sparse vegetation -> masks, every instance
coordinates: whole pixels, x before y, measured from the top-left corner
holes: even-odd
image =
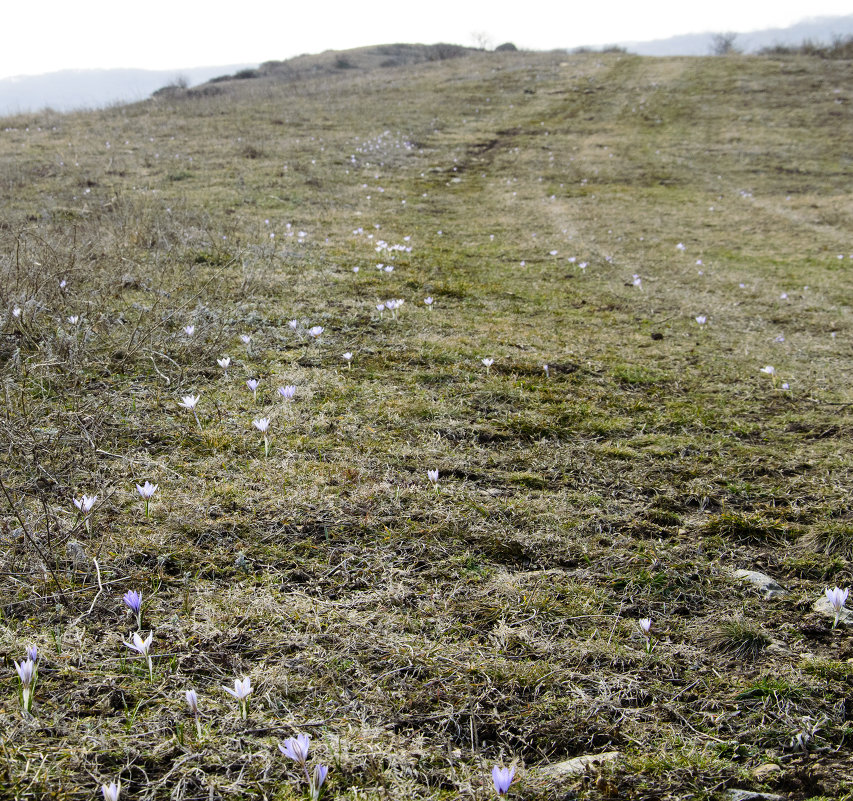
[[[122,799],[293,799],[324,786],[327,799],[491,799],[496,775],[516,799],[725,798],[729,788],[768,789],[793,799],[849,797],[850,626],[812,607],[828,589],[850,585],[851,243],[851,61],[807,57],[646,59],[630,55],[450,51],[391,45],[264,65],[253,80],[218,80],[215,94],[181,94],[98,112],[17,116],[0,124],[0,183],[8,200],[0,227],[0,367],[2,371],[0,641],[4,662],[0,799],[87,799],[120,780]],[[769,600],[731,575],[742,568],[767,572],[786,592]],[[555,773],[554,763],[616,751],[620,756],[581,773]]]
[[[806,40],[799,45],[785,45],[779,44],[760,50],[761,55],[778,56],[784,56],[801,55],[829,59],[853,59],[853,35],[836,37],[829,43]]]

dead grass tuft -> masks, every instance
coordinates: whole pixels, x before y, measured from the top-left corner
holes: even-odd
[[[741,619],[734,619],[723,623],[709,635],[709,642],[712,649],[724,653],[746,660],[753,661],[759,658],[762,652],[771,642],[770,637],[756,625]]]

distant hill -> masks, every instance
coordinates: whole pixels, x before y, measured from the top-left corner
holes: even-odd
[[[750,53],[779,44],[786,45],[798,45],[807,40],[818,42],[829,43],[836,37],[853,35],[853,15],[811,18],[786,28],[778,28],[738,33],[734,43],[735,47],[745,53]],[[718,33],[727,33],[727,30],[680,35],[660,40],[623,42],[618,44],[631,52],[642,55],[666,56],[685,55],[708,55],[711,51],[713,36]]]
[[[180,78],[185,79],[190,86],[198,84],[218,75],[256,66],[243,64],[168,70],[116,69],[92,70],[67,70],[34,76],[18,76],[0,79],[0,115],[4,115],[37,110],[48,107],[58,111],[65,111],[84,108],[97,108],[116,103],[137,101],[150,96],[155,90]]]
[[[214,84],[230,79],[234,80],[252,78],[271,78],[288,80],[328,74],[337,74],[350,70],[367,70],[398,67],[428,62],[442,61],[484,51],[475,48],[443,43],[428,45],[399,43],[369,46],[344,50],[330,50],[317,54],[304,54],[285,60],[264,62],[256,69],[242,70],[231,76],[221,76],[210,81]]]

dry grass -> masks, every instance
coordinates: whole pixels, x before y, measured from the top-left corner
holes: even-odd
[[[769,759],[783,765],[771,787],[791,798],[849,797],[849,634],[810,609],[825,587],[850,583],[849,499],[851,231],[849,61],[812,58],[645,59],[617,54],[478,53],[440,62],[372,69],[350,68],[280,83],[273,77],[217,83],[218,95],[166,93],[149,102],[96,113],[8,118],[0,130],[0,182],[8,202],[0,230],[3,487],[1,652],[6,660],[0,797],[84,799],[118,776],[130,798],[296,798],[306,782],[275,746],[300,731],[312,734],[315,757],[330,765],[329,798],[488,798],[493,763],[518,764],[515,798],[719,798],[726,788],[759,786],[749,771]],[[143,631],[154,630],[154,679],[123,643],[135,626],[120,599],[128,588],[144,593]],[[12,666],[30,642],[43,653],[32,718],[20,716]],[[542,768],[573,756],[614,750],[623,756],[597,773],[553,781]],[[791,592],[764,602],[729,575],[742,567],[768,572]],[[248,721],[220,686],[246,675],[254,685]],[[133,485],[146,479],[160,485],[147,519]],[[83,493],[99,495],[88,530],[71,503]],[[200,693],[201,741],[182,698],[190,686]],[[653,618],[654,647],[647,654],[636,620]],[[176,404],[186,394],[201,394],[197,421]],[[271,418],[269,457],[251,420]],[[376,303],[405,298],[396,318]],[[375,251],[379,238],[413,250]],[[296,385],[292,404],[275,390]],[[231,356],[227,378],[216,359]]]

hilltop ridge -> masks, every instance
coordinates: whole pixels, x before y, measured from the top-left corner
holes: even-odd
[[[0,79],[0,114],[28,111],[47,106],[60,111],[99,106],[109,103],[130,102],[165,87],[166,91],[184,77],[192,87],[213,77],[222,79],[258,77],[265,74],[286,73],[290,78],[321,72],[331,73],[343,69],[372,69],[378,66],[397,66],[472,52],[478,49],[455,44],[405,44],[385,44],[296,56],[278,61],[268,61],[261,65],[244,64],[238,67],[179,68],[163,71],[123,69],[107,70],[68,70],[41,75],[26,75]],[[853,15],[807,19],[786,28],[736,32],[735,46],[748,52],[777,45],[795,46],[806,40],[816,44],[829,44],[833,39],[853,35]],[[620,42],[609,45],[643,55],[708,55],[712,49],[714,32],[682,34],[664,40]],[[607,44],[584,49],[599,51],[608,49]],[[566,52],[580,48],[577,42],[570,46],[568,42]]]
[[[154,97],[166,95],[210,96],[217,93],[217,88],[225,84],[239,84],[245,81],[262,80],[277,82],[289,82],[344,74],[350,71],[363,73],[412,66],[432,62],[444,61],[487,52],[481,49],[441,43],[432,45],[414,44],[393,44],[377,45],[344,50],[330,50],[315,54],[303,54],[284,60],[263,62],[256,68],[244,68],[232,74],[224,74],[213,77],[201,85],[190,88],[168,85],[153,93]]]

